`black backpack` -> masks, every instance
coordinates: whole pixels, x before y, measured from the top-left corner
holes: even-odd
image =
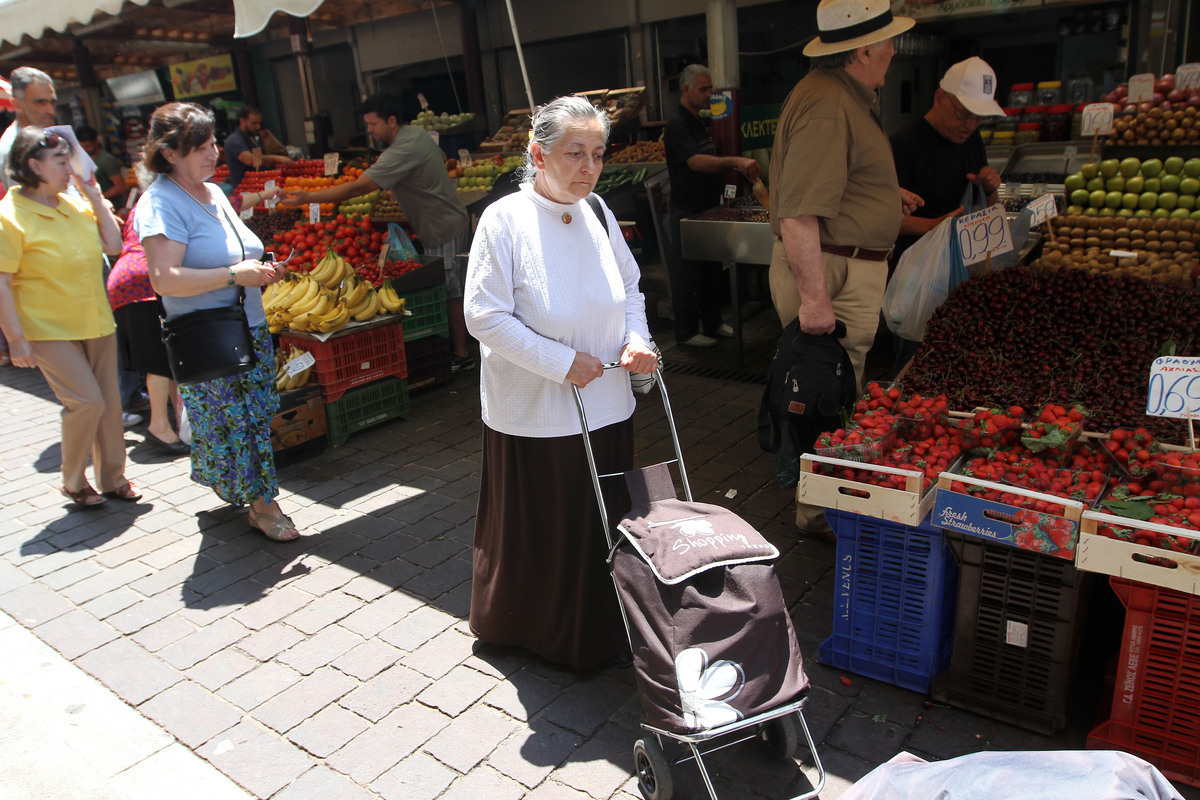
[[[794,487],[798,482],[800,453],[813,452],[813,446],[821,433],[841,426],[842,411],[853,406],[857,394],[856,379],[850,358],[839,340],[846,335],[846,326],[839,319],[833,333],[818,335],[801,332],[798,319],[794,319],[784,330],[769,368],[759,413],[758,436],[760,445],[765,451],[778,453],[776,480],[784,488]]]

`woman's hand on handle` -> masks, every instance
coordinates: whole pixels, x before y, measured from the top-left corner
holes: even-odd
[[[628,372],[640,374],[651,374],[658,368],[658,357],[653,350],[643,343],[637,342],[630,342],[623,350],[620,357],[620,363]]]
[[[582,388],[603,374],[603,365],[599,359],[587,353],[577,352],[566,377],[568,381],[577,387]]]

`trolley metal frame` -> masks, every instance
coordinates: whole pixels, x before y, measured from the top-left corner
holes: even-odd
[[[790,715],[795,714],[817,772],[817,782],[811,791],[797,796],[790,800],[809,800],[817,796],[825,786],[826,774],[803,713],[808,700],[807,694],[800,699],[738,721],[706,730],[687,733],[673,732],[642,723],[640,727],[654,735],[653,739],[639,740],[634,747],[635,765],[640,789],[646,800],[670,800],[673,791],[669,768],[694,760],[698,768],[711,800],[719,799],[702,757],[750,740],[759,740],[772,755],[789,760],[793,759],[797,741]],[[615,544],[609,524],[600,478],[622,477],[623,473],[599,474],[591,444],[585,409],[579,388],[571,384],[578,410],[585,449],[602,524],[608,546],[610,567]],[[662,399],[676,458],[668,463],[676,463],[687,502],[693,502],[693,497],[673,415],[661,368],[655,370],[656,383]],[[687,746],[683,754],[672,760],[667,760],[663,744],[665,738]],[[632,642],[629,621],[614,574],[613,581],[628,641]],[[707,749],[700,747],[714,740],[741,733],[745,735]],[[621,367],[619,361],[602,364],[605,370]],[[744,734],[750,728],[758,728],[754,733]]]

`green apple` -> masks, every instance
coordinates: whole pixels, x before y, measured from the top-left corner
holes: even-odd
[[[1152,218],[1157,219],[1164,219],[1169,218],[1171,212],[1167,209],[1163,208],[1155,208],[1151,213]]]
[[[1163,192],[1158,195],[1158,207],[1162,209],[1172,210],[1178,205],[1178,195],[1174,192]]]
[[[1197,198],[1193,195],[1186,195],[1180,194],[1178,200],[1178,207],[1181,208],[1190,210],[1196,207]]]
[[[1163,164],[1161,160],[1157,159],[1150,159],[1143,162],[1141,171],[1144,177],[1149,178],[1153,178],[1159,176],[1162,171]]]
[[[1110,192],[1125,192],[1126,179],[1120,175],[1107,179],[1105,189]]]
[[[1099,163],[1099,169],[1100,175],[1107,179],[1113,177],[1119,173],[1120,169],[1120,162],[1115,159],[1105,159]]]
[[[1096,216],[1100,213],[1098,208],[1089,206],[1090,207],[1085,208],[1083,214],[1086,216]]]
[[[1072,205],[1083,207],[1087,205],[1089,201],[1090,193],[1085,189],[1082,188],[1072,191],[1069,198]]]
[[[1119,166],[1119,173],[1126,178],[1132,177],[1137,174],[1141,168],[1141,161],[1134,157],[1128,157],[1120,161]]]
[[[1200,220],[1200,209],[1196,209],[1191,212],[1191,218],[1196,220]]]
[[[1134,218],[1151,218],[1151,210],[1144,208],[1138,208],[1134,213]]]
[[[1146,191],[1139,196],[1139,207],[1143,209],[1152,209],[1158,206],[1158,195],[1156,192]]]
[[[1184,195],[1194,195],[1200,193],[1200,179],[1190,177],[1186,177],[1181,180],[1179,188],[1179,192]]]
[[[1106,194],[1104,205],[1111,209],[1116,209],[1122,207],[1123,200],[1124,196],[1122,192],[1118,191],[1111,191]]]
[[[1144,178],[1139,175],[1126,179],[1125,191],[1136,193],[1140,193],[1145,190],[1144,185]]]
[[[1066,208],[1065,213],[1068,214],[1075,214],[1075,215],[1083,213],[1085,207],[1081,205],[1071,205]]]
[[[1121,204],[1124,209],[1136,209],[1139,205],[1139,193],[1127,192],[1123,194]]]
[[[1175,156],[1170,156],[1163,163],[1163,172],[1173,175],[1177,175],[1182,172],[1185,162],[1181,157]]]
[[[1168,192],[1177,192],[1181,184],[1181,179],[1179,175],[1173,174],[1164,174],[1160,179],[1161,191]]]
[[[1161,183],[1160,179],[1156,177],[1152,178],[1146,177],[1143,182],[1143,191],[1148,192],[1157,192],[1161,190]]]
[[[1099,190],[1104,191],[1106,190],[1106,178],[1098,176],[1091,179],[1089,179],[1085,187],[1090,192]]]
[[[1189,177],[1196,178],[1200,178],[1200,157],[1194,157],[1187,160],[1184,165],[1184,173]]]
[[[1169,218],[1181,219],[1185,219],[1190,217],[1192,213],[1190,210],[1182,208],[1176,208],[1169,213]]]
[[[1096,190],[1091,193],[1089,199],[1089,205],[1094,208],[1099,208],[1105,206],[1107,197],[1107,193],[1103,190]]]
[[[1066,190],[1070,192],[1084,188],[1087,182],[1081,173],[1075,173],[1068,176],[1064,179],[1064,185]]]
[[[1095,162],[1088,162],[1083,164],[1080,170],[1080,174],[1087,180],[1090,180],[1098,176],[1100,172],[1099,164]],[[1199,163],[1200,159],[1194,159]]]
[[[1128,208],[1121,208],[1116,211],[1116,217],[1132,217],[1134,212]]]

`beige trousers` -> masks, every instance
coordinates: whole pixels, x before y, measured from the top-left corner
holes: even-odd
[[[97,488],[100,492],[113,491],[123,486],[126,456],[117,372],[117,349],[115,333],[101,338],[77,341],[35,341],[31,343],[39,367],[63,408],[61,442],[62,482],[71,491],[79,491],[87,482],[85,471],[90,455]]]
[[[876,335],[882,301],[887,281],[887,262],[855,259],[823,252],[822,256],[827,288],[836,317],[847,326],[847,335],[842,341],[853,365],[858,387],[861,392],[866,357]],[[800,297],[781,240],[776,240],[769,270],[769,283],[773,302],[782,325],[786,326],[796,317],[800,304]],[[813,532],[829,530],[821,507],[800,503],[797,508],[796,523],[801,530]]]

